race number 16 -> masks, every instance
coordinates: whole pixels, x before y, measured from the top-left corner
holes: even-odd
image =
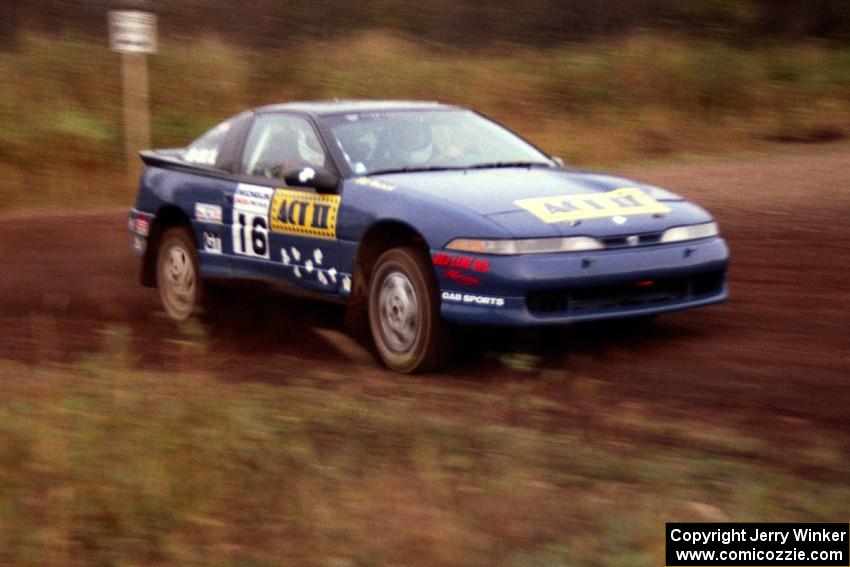
[[[245,255],[265,258],[269,258],[268,233],[268,228],[266,219],[262,216],[243,212],[238,212],[236,216],[236,221],[233,225],[233,245],[235,253]]]

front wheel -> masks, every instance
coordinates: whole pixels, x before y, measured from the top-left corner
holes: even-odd
[[[167,314],[176,321],[185,321],[195,313],[201,304],[203,289],[203,284],[200,276],[197,252],[193,238],[188,229],[181,227],[176,227],[167,230],[160,239],[157,254],[157,286],[161,300]]]
[[[371,333],[379,355],[388,367],[398,372],[409,373],[431,369],[439,363],[444,353],[444,340],[440,315],[436,281],[426,254],[413,246],[388,250],[378,260],[370,280],[369,293],[369,318]]]

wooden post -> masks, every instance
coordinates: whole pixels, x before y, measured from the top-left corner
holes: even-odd
[[[149,96],[147,63],[145,54],[123,52],[122,57],[122,79],[125,143],[127,166],[127,172],[131,187],[135,189],[141,170],[141,162],[138,156],[138,151],[151,147],[149,109]]]
[[[127,173],[131,187],[135,190],[141,170],[141,163],[137,154],[140,150],[150,148],[151,143],[150,132],[148,75],[146,54],[157,52],[157,18],[154,13],[142,10],[126,9],[124,10],[110,10],[109,15],[110,45],[113,50],[121,53],[121,65],[126,161]]]

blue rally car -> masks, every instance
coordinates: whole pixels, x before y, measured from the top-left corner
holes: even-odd
[[[142,257],[142,284],[157,287],[166,312],[175,320],[187,319],[202,305],[213,284],[259,281],[289,285],[319,297],[347,303],[349,321],[368,321],[378,353],[388,367],[405,373],[433,367],[445,352],[444,324],[535,326],[627,317],[644,317],[721,302],[727,297],[725,275],[730,255],[709,212],[665,190],[613,176],[571,170],[507,129],[468,109],[438,103],[393,101],[324,101],[272,105],[241,113],[209,131],[185,148],[141,152],[145,166],[129,224],[134,251]]]

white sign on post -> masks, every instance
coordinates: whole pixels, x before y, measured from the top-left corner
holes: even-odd
[[[146,53],[155,53],[157,48],[157,17],[153,13],[135,10],[114,10],[109,12],[109,32],[111,49],[120,53],[122,61],[121,68],[124,109],[124,125],[129,183],[131,187],[136,184],[141,168],[137,153],[141,150],[150,147],[150,128]]]
[[[126,53],[155,53],[157,48],[157,18],[154,13],[134,10],[112,10],[109,14],[110,48],[115,51]]]

